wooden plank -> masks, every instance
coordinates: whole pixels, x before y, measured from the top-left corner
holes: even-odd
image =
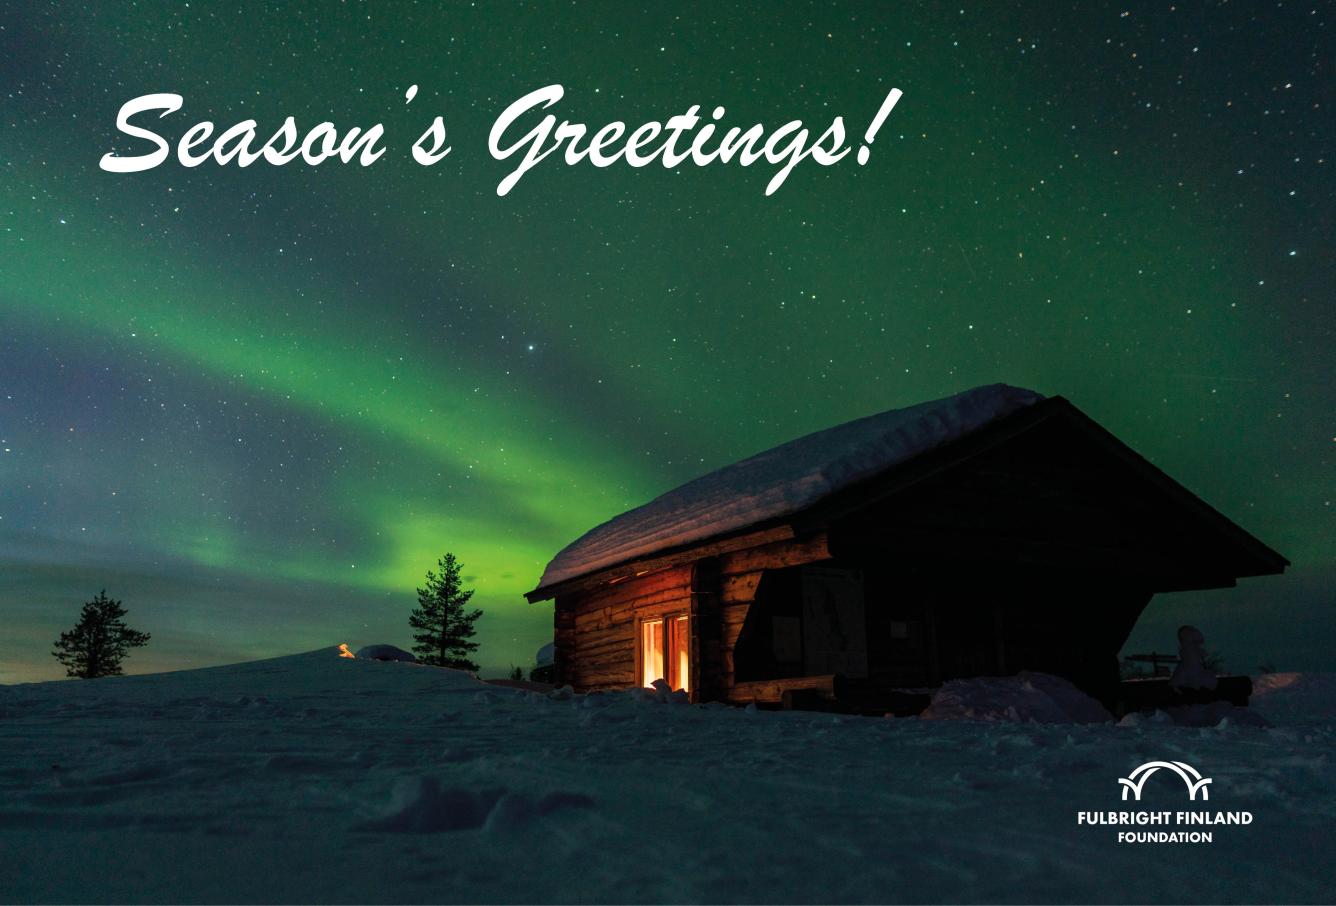
[[[579,690],[583,688],[599,686],[636,687],[634,675],[628,672],[616,671],[588,671],[575,676],[567,681]]]
[[[573,626],[586,626],[599,621],[610,621],[614,622],[627,619],[644,608],[667,602],[690,599],[690,592],[684,587],[668,589],[646,596],[634,598],[628,598],[595,608],[581,608],[576,612]]]
[[[635,613],[637,617],[647,617],[652,618],[677,613],[690,612],[691,598],[687,596],[644,605],[636,608]]]
[[[589,609],[618,601],[629,600],[654,594],[668,588],[688,588],[691,582],[692,572],[690,565],[662,569],[570,595],[570,599],[575,602],[578,610]]]
[[[576,646],[574,656],[580,664],[600,664],[625,665],[625,669],[633,670],[633,647],[630,640],[586,646]]]
[[[721,577],[720,601],[725,604],[745,602],[749,603],[753,600],[763,572],[760,570]]]
[[[728,700],[735,702],[753,702],[780,703],[785,691],[802,689],[816,691],[832,697],[836,696],[837,674],[810,676],[733,683],[728,691]]]
[[[726,626],[733,624],[740,625],[744,623],[752,605],[748,602],[746,603],[727,605],[720,609],[721,625]]]
[[[574,616],[574,625],[580,627],[602,622],[609,623],[629,619],[634,614],[659,605],[682,601],[690,601],[691,593],[686,585],[662,589],[647,595],[626,598],[595,608],[578,608]]]
[[[616,606],[605,607],[577,614],[574,626],[578,632],[585,632],[600,628],[607,628],[630,621],[633,617],[634,610],[630,602],[624,602]]]
[[[610,652],[624,653],[625,656],[631,656],[631,649],[635,641],[631,636],[624,636],[619,639],[602,639],[598,641],[591,641],[577,640],[573,650],[577,657],[600,657]]]
[[[827,534],[823,531],[799,540],[780,541],[727,554],[720,557],[721,572],[725,577],[758,570],[775,569],[830,559]]]
[[[532,603],[578,591],[586,590],[655,570],[685,564],[726,553],[793,538],[793,529],[786,524],[688,546],[648,558],[643,558],[549,586],[540,587],[526,594],[526,598]]]
[[[631,620],[605,629],[582,631],[577,631],[574,636],[576,643],[582,646],[592,646],[614,641],[623,641],[629,645],[634,639],[634,624]]]
[[[741,605],[734,605],[724,608],[721,621],[721,640],[726,649],[730,654],[735,646],[742,630],[751,607],[750,603]]]

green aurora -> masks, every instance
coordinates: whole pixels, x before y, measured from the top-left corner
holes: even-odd
[[[1234,669],[1327,667],[1336,637],[1336,516],[1332,134],[1327,24],[1307,9],[1171,11],[1082,4],[1079,11],[837,3],[711,6],[601,4],[242,7],[51,3],[0,11],[0,609],[8,630],[0,650],[0,683],[60,676],[48,645],[103,586],[155,640],[127,663],[132,672],[227,662],[335,644],[406,643],[414,586],[444,550],[458,554],[477,589],[484,673],[527,664],[550,635],[551,608],[522,602],[551,554],[595,524],[711,468],[833,423],[999,380],[1064,396],[1296,564],[1287,575],[1216,593],[1157,597],[1132,644],[1169,649],[1178,622],[1197,621]],[[512,167],[487,156],[490,122],[515,98],[553,81],[566,86],[559,117],[636,123],[723,104],[729,123],[844,120],[856,140],[891,86],[905,91],[863,166],[800,164],[774,196],[763,195],[774,167],[564,167],[554,156],[499,199],[494,187]],[[98,170],[101,154],[128,147],[114,126],[122,102],[158,90],[183,94],[186,106],[156,127],[173,140],[195,122],[258,119],[262,136],[293,114],[301,126],[385,124],[387,155],[374,166],[161,168],[122,176]],[[445,117],[453,152],[432,169],[413,164],[407,149],[436,114]]]

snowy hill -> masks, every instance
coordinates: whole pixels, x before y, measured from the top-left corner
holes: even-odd
[[[871,719],[659,703],[635,693],[551,697],[481,684],[466,674],[406,663],[345,659],[332,648],[297,656],[173,674],[0,687],[0,902],[233,902],[860,901],[1322,901],[1336,888],[1336,851],[1330,833],[1336,790],[1330,779],[1336,693],[1329,677],[1265,677],[1256,708],[1276,726],[1188,728],[1148,719],[1133,726]],[[1110,827],[1077,826],[1077,810],[1188,809],[1183,787],[1153,782],[1142,803],[1122,803],[1117,779],[1152,758],[1186,762],[1213,778],[1209,807],[1253,812],[1253,824],[1218,829],[1211,844],[1121,844]]]

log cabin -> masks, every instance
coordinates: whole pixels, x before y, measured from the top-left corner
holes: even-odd
[[[647,686],[660,679],[697,701],[790,705],[816,697],[872,712],[916,710],[923,692],[949,679],[1032,670],[1060,675],[1108,704],[1118,695],[1118,653],[1154,593],[1234,586],[1239,578],[1282,573],[1288,561],[1195,496],[1064,399],[1004,385],[992,385],[819,431],[703,476],[595,528],[555,555],[528,601],[554,600],[554,682],[587,691]]]

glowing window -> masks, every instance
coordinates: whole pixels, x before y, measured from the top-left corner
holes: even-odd
[[[688,618],[683,615],[672,619],[670,625],[670,634],[668,650],[669,684],[674,689],[689,690],[689,643]]]
[[[664,655],[664,621],[661,619],[641,621],[641,648],[642,686],[647,687],[651,686],[655,680],[663,677]]]
[[[689,619],[686,614],[642,620],[640,624],[640,657],[641,685],[648,687],[656,680],[665,679],[671,688],[690,691],[690,644]]]

